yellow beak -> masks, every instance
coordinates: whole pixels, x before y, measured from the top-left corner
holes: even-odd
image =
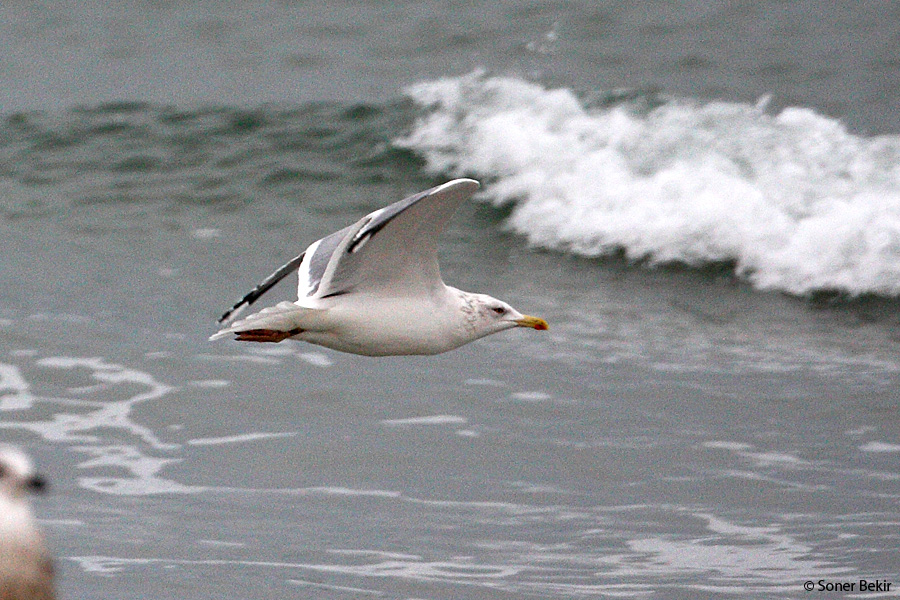
[[[548,325],[546,321],[540,318],[535,317],[526,315],[519,319],[515,321],[517,326],[533,328],[537,330],[548,330]]]

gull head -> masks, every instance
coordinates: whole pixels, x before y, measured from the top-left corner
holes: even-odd
[[[464,299],[466,306],[465,310],[471,328],[475,330],[480,337],[515,327],[526,327],[538,330],[548,330],[548,323],[540,318],[524,315],[505,302],[484,294],[465,293]]]
[[[9,499],[19,499],[29,492],[44,492],[47,487],[46,482],[43,477],[35,473],[33,465],[30,459],[24,452],[13,446],[0,444],[0,495],[4,496]]]

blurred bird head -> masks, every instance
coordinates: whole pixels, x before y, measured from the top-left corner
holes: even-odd
[[[21,498],[30,492],[43,493],[47,488],[46,480],[40,475],[36,473],[29,457],[22,451],[16,447],[0,443],[0,494],[11,499]]]

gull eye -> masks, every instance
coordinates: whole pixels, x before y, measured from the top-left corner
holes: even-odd
[[[503,315],[507,312],[505,308],[501,306],[496,306],[498,307],[493,307],[492,310],[495,314],[499,315]]]

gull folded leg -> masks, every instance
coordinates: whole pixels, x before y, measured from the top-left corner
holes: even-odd
[[[303,332],[302,328],[298,328],[288,331],[282,331],[267,329],[256,329],[240,331],[235,332],[237,341],[264,342],[268,342],[277,343]]]

